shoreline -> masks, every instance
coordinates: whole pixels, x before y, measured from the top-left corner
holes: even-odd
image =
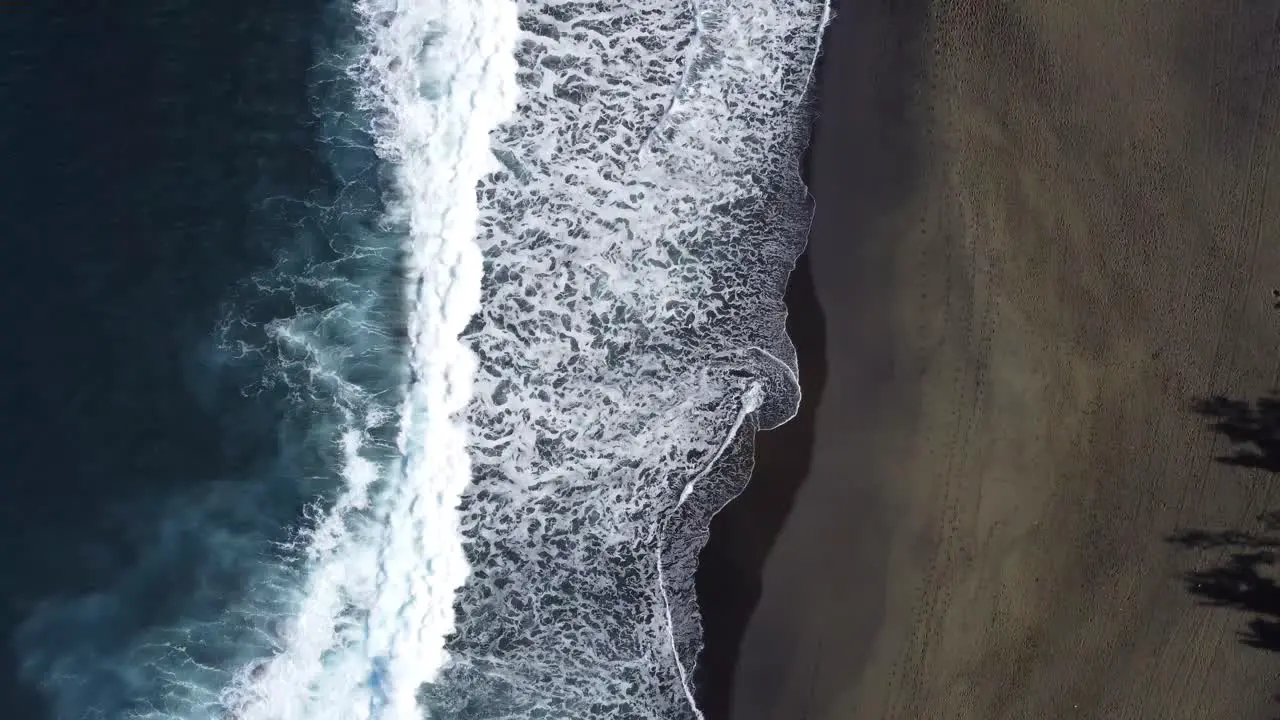
[[[708,720],[1144,718],[1266,717],[1274,713],[1280,638],[1280,559],[1257,555],[1280,508],[1280,429],[1267,393],[1280,385],[1280,242],[1280,186],[1269,174],[1280,153],[1280,78],[1275,71],[1274,9],[1090,0],[1066,15],[1049,0],[962,3],[844,0],[827,33],[808,177],[817,208],[807,256],[824,331],[825,381],[817,394],[804,386],[810,428],[780,429],[757,436],[757,466],[745,491],[716,517],[698,577],[708,641],[699,676]],[[800,327],[818,315],[794,305]]]
[[[712,517],[709,538],[701,553],[696,576],[697,597],[702,617],[704,645],[693,672],[698,705],[706,720],[728,718],[733,675],[738,659],[742,635],[760,596],[761,568],[794,502],[794,496],[807,472],[813,439],[814,405],[807,397],[820,397],[827,378],[824,315],[815,295],[808,254],[800,256],[788,282],[786,300],[789,311],[787,330],[797,348],[800,383],[805,397],[795,418],[780,427],[754,434],[756,464],[745,490]],[[769,482],[755,483],[758,476],[769,477]]]
[[[887,582],[889,500],[881,490],[884,478],[868,468],[855,469],[859,453],[869,453],[891,424],[910,420],[890,407],[894,389],[907,398],[911,389],[887,383],[900,361],[882,308],[897,295],[894,236],[881,227],[886,209],[896,207],[911,194],[914,139],[899,125],[909,113],[909,91],[920,68],[913,55],[923,19],[923,3],[913,0],[906,17],[868,3],[847,0],[832,2],[833,15],[815,71],[815,119],[801,171],[815,206],[809,241],[787,286],[788,332],[797,350],[803,396],[798,416],[785,426],[756,434],[755,466],[745,490],[715,516],[698,570],[698,595],[703,617],[705,646],[695,675],[701,707],[707,719],[799,717],[793,709],[774,709],[768,701],[740,698],[743,686],[757,689],[762,697],[812,683],[783,667],[794,659],[807,666],[813,663],[794,642],[787,622],[770,622],[769,638],[760,638],[762,619],[780,612],[766,597],[770,564],[780,535],[789,524],[855,525],[856,541],[834,551],[860,568],[858,582],[872,588]],[[875,593],[854,592],[838,571],[841,588],[810,586],[817,595],[831,590],[843,600],[854,644],[869,650],[884,614],[883,599]],[[850,443],[832,442],[832,425],[859,425],[865,430]],[[815,491],[832,514],[796,506]],[[851,652],[840,665],[853,673],[864,659]],[[803,558],[790,559],[794,572],[804,573]],[[904,417],[881,422],[879,411]],[[845,178],[858,190],[851,196],[843,186]],[[816,608],[829,604],[819,597],[810,597]],[[847,172],[866,163],[871,172]],[[845,408],[864,409],[848,418]],[[829,551],[819,564],[834,560]]]

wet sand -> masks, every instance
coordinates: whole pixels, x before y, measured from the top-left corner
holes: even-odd
[[[821,109],[807,174],[818,206],[810,246],[811,294],[793,282],[793,327],[808,374],[801,424],[761,435],[752,485],[716,519],[699,580],[709,639],[699,676],[709,720],[1152,718],[1268,718],[1280,713],[1280,590],[1275,583],[1276,519],[1258,516],[1280,508],[1280,407],[1266,400],[1280,381],[1280,181],[1271,171],[1280,149],[1280,2],[1109,1],[843,0],[826,43]]]

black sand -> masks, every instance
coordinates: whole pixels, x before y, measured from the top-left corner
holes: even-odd
[[[716,520],[700,580],[709,640],[700,677],[709,719],[1266,718],[1276,713],[1280,610],[1273,511],[1280,510],[1280,405],[1267,400],[1280,381],[1280,315],[1273,290],[1280,286],[1280,188],[1270,169],[1280,155],[1280,4],[1125,0],[969,2],[844,0],[826,42],[821,108],[808,176],[818,207],[809,255],[814,295],[805,298],[803,268],[792,290],[793,331],[807,372],[805,409],[794,425],[761,436],[753,485]]]

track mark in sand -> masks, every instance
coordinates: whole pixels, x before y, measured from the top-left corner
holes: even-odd
[[[1207,671],[1212,667],[1217,648],[1221,647],[1222,643],[1204,641],[1204,636],[1209,635],[1212,626],[1212,636],[1220,638],[1228,628],[1228,619],[1225,613],[1217,613],[1201,618],[1193,632],[1194,642],[1190,643],[1190,662],[1186,663],[1186,668],[1181,683],[1172,684],[1172,694],[1182,700],[1173,704],[1177,706],[1199,707],[1209,695],[1203,690],[1213,679],[1213,673]],[[1202,663],[1201,658],[1207,652],[1210,656],[1209,663]],[[1191,691],[1197,673],[1199,677],[1199,683],[1195,685],[1195,692]],[[1197,712],[1194,717],[1209,717],[1208,714]]]
[[[824,655],[826,648],[825,638],[820,636],[817,640],[815,652],[807,674],[806,675],[809,679],[807,693],[799,715],[798,720],[813,720],[811,713],[813,709],[817,688],[818,669],[821,665],[821,659]]]
[[[921,661],[912,657],[917,631],[925,614],[926,596],[922,591],[935,572],[937,561],[936,552],[925,570],[925,579],[916,583],[911,614],[910,636],[905,647],[892,662],[887,677],[884,702],[886,720],[894,720],[900,716],[898,697],[905,692],[909,697],[918,694],[912,689],[903,690],[901,686],[902,678],[919,678],[919,672],[904,672],[904,668],[917,668]],[[945,321],[941,325],[937,346],[941,347],[945,342],[948,325],[945,320],[952,312],[951,274],[945,270],[952,267],[951,248],[945,240],[945,224],[940,215],[936,230],[937,237],[942,239],[943,269],[943,285],[940,310]],[[926,136],[933,140],[933,125],[937,120],[937,106],[930,100],[926,106],[926,112],[923,120]],[[922,223],[921,234],[927,238],[922,241],[920,266],[927,266],[927,260],[938,243],[927,240],[928,230]],[[942,66],[942,54],[937,45],[929,41],[929,33],[925,32],[924,43],[930,50],[932,67]],[[925,81],[930,99],[937,96],[938,80],[933,72],[925,71]],[[922,385],[929,372],[926,368],[921,374]],[[922,438],[928,434],[921,427],[917,437]],[[935,143],[942,148],[946,146],[940,140]],[[930,175],[930,185],[934,178]]]
[[[966,352],[952,374],[948,391],[940,394],[939,402],[950,402],[954,409],[948,431],[939,426],[937,434],[948,437],[938,448],[926,451],[946,467],[939,474],[941,515],[937,527],[941,531],[923,579],[917,586],[912,628],[913,640],[891,669],[886,704],[887,718],[917,717],[922,708],[929,708],[930,687],[921,683],[931,650],[936,645],[952,599],[950,582],[938,582],[957,561],[956,540],[960,530],[958,481],[967,455],[968,440],[973,434],[985,379],[981,374],[971,387],[964,379],[972,359]],[[975,286],[971,283],[952,288],[951,278],[959,271],[964,276],[979,274],[973,241],[978,235],[974,213],[964,200],[963,183],[957,169],[960,164],[951,158],[951,166],[946,175],[946,187],[950,205],[958,206],[966,236],[960,240],[968,255],[967,262],[953,255],[955,239],[942,236],[943,248],[948,260],[945,316],[955,321],[944,323],[967,342],[974,334]],[[942,111],[945,137],[940,142],[946,156],[959,155],[964,141],[953,137],[958,131],[949,120],[957,112],[952,94]],[[944,79],[948,92],[954,93],[959,84],[955,76]],[[950,64],[943,61],[944,54],[935,53],[935,64],[949,70]],[[982,318],[988,338],[978,346],[989,345],[989,318]],[[912,679],[913,688],[902,688],[903,677]],[[933,18],[932,29],[941,27],[940,18]],[[919,436],[925,440],[932,435],[926,431]],[[963,298],[963,304],[957,308],[956,297]],[[944,39],[935,37],[934,42],[944,44]],[[929,595],[935,587],[938,594]]]
[[[1223,297],[1221,321],[1215,325],[1215,339],[1209,386],[1211,393],[1221,389],[1220,379],[1227,364],[1234,367],[1235,346],[1224,350],[1224,338],[1233,336],[1241,314],[1251,297],[1248,291],[1254,282],[1254,268],[1259,250],[1268,188],[1270,184],[1271,154],[1274,140],[1269,133],[1266,142],[1266,155],[1258,168],[1259,130],[1272,102],[1276,61],[1280,54],[1280,37],[1272,36],[1268,59],[1268,69],[1258,101],[1253,110],[1245,173],[1233,237],[1252,237],[1246,254],[1239,243],[1228,270],[1230,277]],[[1198,482],[1194,484],[1195,498],[1202,498],[1213,452],[1199,460]],[[1178,500],[1176,514],[1181,523],[1192,484],[1187,484]],[[1248,259],[1244,271],[1244,281],[1230,269],[1240,267],[1240,257],[1247,254]],[[1211,445],[1215,450],[1222,442],[1216,434]],[[1280,23],[1280,13],[1274,19]]]
[[[899,717],[896,698],[899,691],[905,692],[912,699],[917,699],[923,688],[918,687],[919,671],[924,662],[928,649],[928,628],[931,614],[936,610],[937,601],[929,597],[928,588],[934,586],[941,562],[943,543],[939,542],[933,547],[933,556],[928,565],[923,578],[917,583],[911,628],[913,637],[907,649],[895,662],[890,672],[887,704],[889,708],[888,718]],[[954,449],[962,420],[958,413],[952,418],[953,422],[945,448],[937,449],[931,447],[924,451],[929,455],[937,457],[940,451],[948,458],[954,457]],[[945,525],[950,507],[951,484],[949,471],[942,474],[941,496],[945,510],[942,524]],[[950,319],[956,312],[949,286],[944,301],[944,316]],[[956,395],[961,384],[961,372],[956,369],[950,382],[947,397]],[[903,690],[898,686],[898,679],[904,676],[916,682],[917,687]],[[930,437],[930,433],[926,430],[920,434],[921,439]],[[944,249],[950,256],[950,247]],[[923,630],[925,637],[919,637]]]
[[[1222,320],[1217,326],[1210,387],[1215,391],[1221,389],[1220,381],[1223,371],[1235,367],[1238,344],[1224,344],[1223,338],[1238,335],[1237,329],[1251,302],[1271,180],[1274,140],[1271,133],[1260,139],[1272,111],[1277,62],[1280,57],[1280,37],[1273,32],[1261,90],[1252,114],[1246,166],[1234,237],[1249,238],[1248,246],[1237,244],[1236,259],[1227,269],[1231,276],[1223,299]],[[1190,690],[1193,673],[1201,676],[1196,697],[1203,697],[1202,691],[1211,677],[1204,660],[1205,653],[1209,653],[1210,644],[1201,641],[1211,628],[1216,629],[1215,635],[1221,636],[1226,626],[1222,616],[1207,615],[1200,620],[1193,632],[1195,640],[1176,665],[1185,679],[1178,694],[1183,697]],[[1213,450],[1198,461],[1197,481],[1194,485],[1196,498],[1203,498],[1210,465],[1224,439],[1215,434],[1211,446]],[[1183,517],[1188,494],[1185,489],[1176,508],[1179,519]],[[1273,27],[1280,27],[1280,10],[1273,17]],[[1228,551],[1221,551],[1217,562],[1225,562]],[[1211,667],[1215,655],[1211,654],[1207,663]],[[1233,22],[1230,37],[1235,36]],[[1259,144],[1263,143],[1260,157]]]
[[[926,659],[932,633],[931,618],[936,617],[939,600],[928,595],[928,588],[934,587],[944,561],[943,554],[946,542],[936,542],[931,559],[923,577],[917,584],[916,599],[914,604],[912,627],[913,638],[908,648],[894,664],[889,676],[889,718],[899,717],[895,699],[899,692],[904,692],[914,701],[924,689],[919,687],[920,669]],[[952,468],[961,428],[964,424],[963,411],[958,411],[952,416],[949,433],[940,426],[936,434],[948,437],[941,447],[929,447],[925,451],[930,457],[948,457],[947,470],[939,474],[942,481],[939,493],[943,511],[939,527],[950,527],[955,503],[953,496]],[[943,303],[944,318],[957,317],[956,324],[969,322],[968,314],[955,306],[954,294],[959,288],[953,288],[951,281],[952,271],[946,271],[947,289]],[[956,398],[962,394],[963,377],[962,368],[956,368],[948,385],[949,390],[942,393],[939,402],[949,402],[948,398]],[[904,690],[898,686],[898,679],[904,676],[916,682],[916,688]],[[946,254],[949,266],[953,268],[950,244],[945,244],[942,251]],[[926,430],[919,434],[922,439],[932,438],[933,434]],[[939,464],[931,461],[928,466]]]
[[[1252,130],[1250,134],[1244,178],[1241,184],[1242,196],[1229,234],[1235,238],[1245,237],[1249,228],[1249,217],[1251,213],[1250,191],[1255,173],[1256,151],[1258,139],[1257,126],[1261,118],[1267,96],[1263,93],[1253,111]],[[1220,369],[1223,365],[1224,337],[1231,336],[1226,330],[1231,323],[1233,299],[1238,296],[1238,278],[1234,273],[1228,272],[1227,287],[1221,297],[1221,320],[1214,325],[1214,335],[1212,360],[1210,364],[1209,387],[1211,393],[1219,388]],[[1194,488],[1197,499],[1203,496],[1204,482],[1210,462],[1209,457],[1200,458],[1197,476],[1202,479],[1198,483],[1184,485],[1176,507],[1176,514],[1180,522],[1184,515],[1190,489]],[[1233,258],[1240,256],[1239,243],[1233,243],[1232,247],[1237,248]],[[1230,23],[1229,37],[1234,37],[1234,23]],[[1217,447],[1220,439],[1215,436],[1211,445]],[[1230,104],[1229,96],[1223,99],[1224,108]],[[1239,266],[1238,259],[1228,265]],[[1231,82],[1231,75],[1227,76],[1228,89]],[[1224,127],[1230,126],[1224,119]],[[1254,248],[1256,252],[1256,235]]]

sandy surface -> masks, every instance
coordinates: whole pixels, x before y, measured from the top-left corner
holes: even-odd
[[[822,310],[821,383],[809,392],[811,427],[783,444],[763,438],[753,487],[716,522],[705,585],[741,598],[737,629],[708,606],[712,658],[734,668],[723,702],[733,720],[1092,718],[1260,720],[1280,713],[1279,600],[1267,531],[1256,515],[1280,508],[1280,412],[1255,403],[1280,383],[1280,310],[1273,308],[1280,270],[1280,20],[1280,1],[1006,0],[844,0],[827,46],[822,109],[810,175],[818,210],[811,245],[813,293]],[[1198,543],[1169,541],[1187,529],[1207,531]],[[1213,396],[1239,402],[1197,408]]]

